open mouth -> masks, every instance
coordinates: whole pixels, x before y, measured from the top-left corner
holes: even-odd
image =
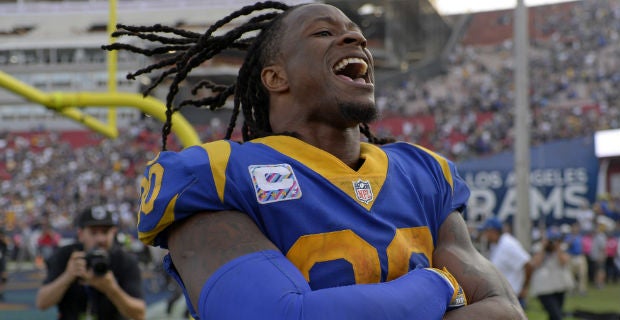
[[[370,83],[368,75],[368,64],[363,59],[354,57],[352,58],[345,58],[336,63],[333,69],[334,73],[340,78],[344,80],[362,84]]]

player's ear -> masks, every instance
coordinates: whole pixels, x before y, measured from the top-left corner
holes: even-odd
[[[270,92],[283,92],[289,89],[287,76],[284,69],[281,66],[275,65],[264,67],[261,73],[261,78],[262,82],[266,89]]]

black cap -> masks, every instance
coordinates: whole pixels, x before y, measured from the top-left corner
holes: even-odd
[[[92,226],[117,226],[117,217],[113,213],[102,206],[95,206],[86,209],[82,212],[78,218],[77,225],[82,228]]]

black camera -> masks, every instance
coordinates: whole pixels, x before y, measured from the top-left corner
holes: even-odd
[[[94,275],[99,277],[105,275],[109,269],[109,258],[108,253],[105,249],[95,248],[87,252],[85,259],[86,261],[87,268],[93,270]]]

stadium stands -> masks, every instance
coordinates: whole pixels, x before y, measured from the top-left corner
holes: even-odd
[[[620,4],[615,0],[584,1],[531,8],[531,32],[530,73],[532,120],[532,141],[535,145],[553,140],[591,135],[597,130],[620,127],[620,94],[614,89],[620,82],[620,35]],[[446,74],[426,81],[411,77],[409,81],[392,86],[379,93],[378,101],[388,117],[405,115],[413,124],[418,117],[432,116],[436,125],[423,127],[420,134],[400,137],[424,144],[457,160],[503,151],[512,148],[512,126],[513,76],[511,32],[512,26],[509,11],[475,13],[461,44],[451,55]],[[497,29],[494,25],[499,21],[506,32],[500,38],[496,33],[487,34],[480,29]],[[393,134],[400,135],[402,128],[389,128]],[[454,139],[454,135],[467,137],[465,141]],[[475,43],[470,40],[475,35],[481,36]],[[427,132],[425,128],[435,128],[439,129]],[[426,141],[424,134],[430,136],[431,141]],[[379,122],[378,126],[384,129],[388,128]],[[479,116],[492,112],[491,116]]]

